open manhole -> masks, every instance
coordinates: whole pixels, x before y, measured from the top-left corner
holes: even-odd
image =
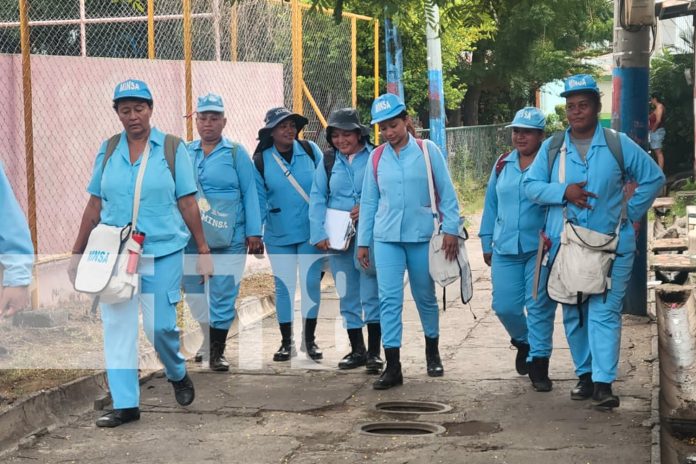
[[[440,435],[446,431],[444,427],[436,424],[424,422],[374,422],[363,424],[358,426],[358,433],[375,436],[415,436]]]
[[[442,403],[423,401],[388,401],[378,403],[374,406],[377,411],[393,414],[416,414],[420,415],[425,414],[434,414],[445,413],[451,411],[453,407]]]

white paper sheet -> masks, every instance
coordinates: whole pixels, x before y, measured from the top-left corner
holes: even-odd
[[[325,222],[325,228],[330,244],[330,248],[337,250],[343,250],[347,249],[354,231],[349,211],[345,211],[329,208],[327,208]]]

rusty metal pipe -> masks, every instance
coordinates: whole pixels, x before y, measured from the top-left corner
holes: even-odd
[[[696,463],[696,448],[687,445],[683,439],[696,436],[696,297],[691,286],[663,285],[655,290],[658,331],[658,345],[660,368],[661,456],[663,464]]]

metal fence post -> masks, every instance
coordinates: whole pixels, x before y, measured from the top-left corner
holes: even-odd
[[[147,13],[148,19],[147,23],[148,39],[148,59],[155,59],[156,54],[155,49],[155,26],[154,15],[155,11],[154,6],[154,0],[148,0],[147,5]]]
[[[35,170],[33,143],[33,120],[32,91],[30,45],[30,30],[28,17],[27,0],[19,0],[20,30],[20,35],[22,62],[23,104],[26,175],[28,208],[28,220],[34,251],[38,255],[38,237]],[[31,304],[34,309],[38,307],[38,282],[36,268],[34,266],[33,277],[33,283],[31,294]]]
[[[291,9],[292,63],[293,87],[293,111],[298,114],[303,114],[303,99],[302,95],[303,87],[303,56],[302,33],[302,12],[299,4],[299,0],[292,0]]]
[[[379,95],[379,28],[379,22],[376,18],[374,21],[374,98],[376,99]],[[374,130],[374,143],[377,144],[379,143],[379,129],[378,125],[375,125]]]
[[[352,107],[357,109],[357,19],[354,15],[351,19],[351,97]]]

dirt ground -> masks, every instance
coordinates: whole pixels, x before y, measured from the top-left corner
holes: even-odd
[[[47,315],[52,321],[53,327],[30,327],[13,325],[12,321],[0,321],[0,409],[8,406],[39,391],[46,390],[94,373],[103,368],[101,322],[98,314],[91,314],[89,304],[86,302],[62,308],[42,311],[42,315]],[[242,281],[238,301],[251,297],[263,297],[274,293],[273,278],[271,274],[260,273],[247,276]],[[180,326],[184,331],[198,328],[185,304],[179,319]],[[149,349],[150,345],[145,336],[140,336],[141,349]]]

